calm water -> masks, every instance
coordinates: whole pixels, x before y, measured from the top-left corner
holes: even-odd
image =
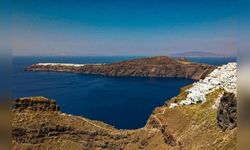
[[[194,82],[192,80],[171,78],[167,79],[159,78],[141,78],[119,77],[107,77],[95,75],[89,75],[65,73],[41,72],[25,72],[24,68],[32,64],[40,62],[75,63],[108,63],[135,58],[136,57],[15,57],[13,60],[13,97],[36,96],[44,96],[56,100],[63,112],[77,115],[81,115],[91,119],[100,120],[113,125],[118,128],[129,129],[144,127],[146,121],[154,108],[162,105],[167,100],[179,93],[179,88]],[[229,61],[235,61],[235,58],[190,58],[194,61],[208,63],[216,65],[226,64]]]

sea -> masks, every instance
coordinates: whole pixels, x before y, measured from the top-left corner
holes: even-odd
[[[178,95],[180,88],[194,82],[193,80],[181,78],[160,78],[138,77],[110,77],[98,75],[89,75],[69,73],[47,72],[28,72],[23,69],[28,66],[35,63],[43,63],[47,62],[54,63],[110,63],[137,58],[142,58],[137,56],[115,56],[109,57],[105,56],[101,57],[93,56],[76,57],[68,56],[47,57],[43,56],[36,57],[32,56],[18,56],[13,57],[12,66],[12,97],[15,98],[33,96],[44,96],[50,99],[54,99],[61,108],[61,111],[65,113],[82,116],[94,120],[102,121],[120,129],[135,129],[143,127],[154,108],[161,106],[168,100],[177,95]],[[200,58],[196,57],[194,58],[189,58],[191,61],[216,65],[221,65],[230,62],[235,62],[237,58]]]

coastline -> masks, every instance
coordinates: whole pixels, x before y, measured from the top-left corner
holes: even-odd
[[[29,102],[33,103],[34,100],[29,101],[30,98],[25,98],[29,104],[27,108],[17,107],[13,111],[14,115],[13,132],[15,139],[13,144],[16,149],[24,149],[28,146],[37,147],[49,147],[53,145],[56,147],[65,148],[68,146],[77,148],[84,147],[88,149],[104,148],[127,149],[162,148],[167,149],[186,148],[190,148],[194,146],[199,146],[195,148],[211,149],[205,145],[212,142],[214,137],[221,139],[227,137],[228,142],[224,143],[223,141],[212,146],[227,147],[229,143],[231,149],[235,148],[234,142],[237,128],[229,129],[222,131],[217,125],[216,115],[218,110],[211,107],[215,104],[215,97],[223,93],[223,90],[216,91],[209,95],[206,103],[202,104],[193,105],[174,108],[175,109],[169,107],[169,103],[174,101],[182,97],[185,91],[189,86],[181,90],[180,94],[170,100],[164,105],[155,109],[152,113],[144,127],[138,129],[132,130],[117,129],[105,123],[88,119],[81,116],[76,116],[68,114],[65,114],[56,109],[47,105],[43,106],[36,102],[32,106]],[[199,136],[198,144],[187,142],[197,136],[197,133]],[[31,132],[26,129],[34,130],[29,134],[33,135],[32,141],[23,132]],[[90,143],[83,143],[80,141],[84,141],[92,136]],[[196,128],[192,128],[198,125],[198,128],[206,128],[197,132]],[[51,101],[45,98],[40,97],[39,101]],[[40,132],[39,138],[35,136],[36,132]],[[42,107],[34,110],[35,106]],[[35,120],[40,120],[38,125]],[[75,141],[75,136],[79,139]],[[52,108],[51,110],[46,108],[47,107]],[[202,114],[203,117],[197,117]],[[185,133],[189,131],[189,135]],[[26,141],[24,146],[22,143]],[[22,128],[22,134],[20,132]],[[47,132],[41,132],[43,130]],[[62,141],[59,143],[56,141]]]
[[[14,114],[13,131],[14,140],[13,142],[15,149],[25,149],[27,146],[48,148],[50,144],[64,149],[68,146],[78,149],[82,147],[89,149],[150,149],[154,148],[161,149],[210,149],[211,145],[213,148],[234,149],[236,146],[236,133],[237,129],[236,120],[236,98],[234,94],[227,93],[226,89],[220,88],[212,91],[206,95],[206,101],[192,105],[180,106],[172,108],[171,103],[179,102],[187,97],[187,91],[196,84],[192,84],[182,88],[179,94],[169,100],[162,106],[155,108],[144,127],[135,130],[117,129],[105,123],[99,121],[91,120],[81,116],[75,116],[61,112],[55,102],[43,97],[32,97],[17,99],[14,103],[13,116]],[[40,123],[36,124],[36,120]],[[197,142],[190,142],[194,140]]]

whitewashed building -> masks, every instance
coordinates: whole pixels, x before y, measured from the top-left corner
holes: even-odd
[[[179,104],[175,103],[171,103],[171,108],[172,108],[179,105],[188,105],[193,104],[202,103],[206,101],[206,95],[216,90],[216,89],[223,88],[225,91],[234,93],[236,96],[237,92],[237,63],[228,63],[228,64],[220,66],[212,72],[204,79],[194,83],[192,87],[186,91],[187,93],[187,97],[184,101],[183,99]]]

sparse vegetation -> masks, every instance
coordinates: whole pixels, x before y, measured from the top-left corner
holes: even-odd
[[[220,95],[224,93],[224,90],[221,88],[211,93],[206,96],[206,102],[193,105],[183,106],[178,106],[174,108],[165,107],[161,107],[162,110],[164,110],[164,113],[155,114],[162,124],[167,124],[167,128],[173,135],[175,139],[176,137],[181,144],[182,142],[182,146],[188,149],[231,149],[235,149],[236,145],[236,139],[235,141],[236,133],[236,128],[232,130],[225,131],[225,132],[220,129],[217,125],[217,109],[213,108],[213,106]],[[170,100],[170,102],[179,101],[183,99],[186,95],[185,90],[191,87],[191,85],[187,86],[182,89],[181,90],[180,94]]]

